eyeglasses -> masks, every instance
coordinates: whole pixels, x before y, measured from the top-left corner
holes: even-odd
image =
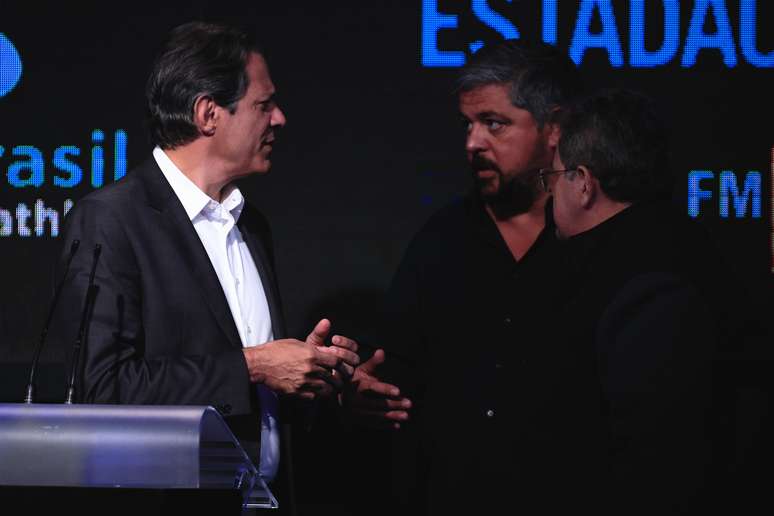
[[[548,182],[548,176],[553,174],[560,173],[566,173],[577,172],[579,169],[557,169],[541,168],[538,174],[540,185],[544,192],[550,192],[550,186]]]

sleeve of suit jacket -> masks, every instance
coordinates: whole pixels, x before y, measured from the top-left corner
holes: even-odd
[[[81,360],[78,398],[84,402],[154,404],[203,404],[229,407],[231,414],[250,413],[250,383],[242,351],[223,342],[216,331],[209,333],[204,310],[198,309],[202,298],[186,276],[170,274],[183,267],[138,251],[138,242],[128,234],[129,225],[134,233],[156,231],[155,224],[146,222],[145,227],[136,227],[138,222],[109,197],[90,196],[80,201],[68,216],[63,237],[64,250],[69,250],[72,241],[79,238],[80,246],[65,280],[61,301],[52,329],[52,337],[67,349],[76,338],[92,265],[94,245],[102,246],[94,280],[98,288]],[[66,257],[63,253],[59,267],[61,275]],[[172,299],[159,299],[169,293],[174,294]]]

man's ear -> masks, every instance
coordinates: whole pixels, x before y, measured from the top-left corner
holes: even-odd
[[[549,146],[554,150],[558,145],[561,133],[559,121],[562,111],[562,109],[558,106],[554,106],[551,110],[547,121],[544,128],[546,132],[546,135]]]
[[[582,164],[577,167],[576,178],[576,191],[578,194],[581,204],[584,209],[590,208],[593,204],[599,192],[599,184],[597,179],[593,176],[588,168]]]
[[[201,134],[205,136],[210,136],[214,135],[217,123],[218,114],[217,105],[211,97],[207,96],[200,96],[195,101],[193,109],[193,113],[194,123]]]
[[[558,122],[547,122],[545,126],[545,130],[547,133],[547,140],[550,148],[555,149],[557,148],[558,144],[561,134],[560,126]]]

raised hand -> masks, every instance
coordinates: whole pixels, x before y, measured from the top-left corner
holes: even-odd
[[[385,360],[386,356],[382,349],[377,349],[373,356],[355,369],[350,385],[344,391],[344,403],[359,420],[372,426],[379,426],[389,425],[396,429],[400,428],[400,423],[409,419],[409,410],[412,405],[410,399],[400,396],[400,390],[397,386],[382,382],[376,375],[376,370]]]
[[[337,371],[347,379],[353,376],[355,368],[360,362],[359,356],[357,355],[358,345],[356,341],[340,335],[334,335],[331,340],[333,346],[326,346],[324,341],[330,331],[330,321],[326,319],[322,319],[308,336],[306,342],[317,346],[319,351],[335,355],[340,361],[336,368],[331,372],[335,377]]]

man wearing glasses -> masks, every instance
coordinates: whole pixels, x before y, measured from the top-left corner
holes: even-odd
[[[385,346],[356,372],[354,384],[359,390],[352,403],[363,412],[403,428],[395,434],[395,489],[414,513],[452,513],[462,506],[476,507],[483,514],[502,511],[518,497],[520,503],[537,495],[532,482],[536,468],[546,455],[541,450],[552,435],[539,415],[548,409],[555,389],[542,384],[540,371],[556,367],[544,361],[540,347],[548,312],[555,296],[550,251],[556,240],[546,203],[549,196],[538,186],[538,170],[551,164],[558,139],[556,116],[579,88],[577,70],[568,57],[549,45],[512,40],[486,46],[474,54],[459,76],[457,86],[460,113],[466,132],[465,149],[475,185],[469,194],[436,213],[411,241],[387,296],[385,323],[377,344]],[[372,367],[384,361],[380,376],[396,385],[380,383]]]
[[[728,386],[722,385],[714,360],[730,336],[741,342],[745,334],[741,316],[727,302],[744,299],[733,292],[718,252],[704,233],[668,202],[672,184],[668,169],[666,132],[650,101],[637,93],[619,90],[599,93],[572,108],[561,123],[561,136],[551,169],[542,169],[539,174],[542,187],[553,194],[553,215],[563,248],[555,272],[564,278],[564,299],[548,308],[560,324],[545,339],[553,349],[573,348],[589,355],[588,368],[568,367],[564,373],[580,385],[595,380],[597,388],[574,401],[580,404],[574,432],[583,437],[589,459],[586,469],[587,484],[603,513],[638,514],[695,514],[718,502],[711,495],[729,490],[728,483],[712,492],[719,477],[726,438],[716,422],[730,419],[729,407],[722,400]]]

